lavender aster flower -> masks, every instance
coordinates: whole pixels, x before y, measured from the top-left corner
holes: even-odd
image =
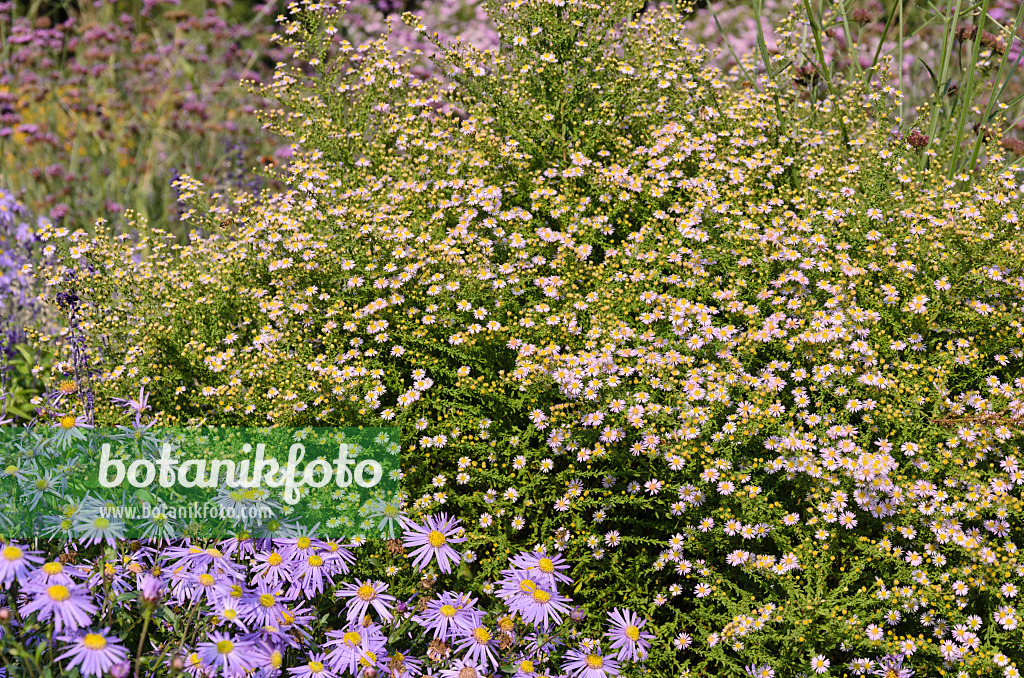
[[[337,678],[337,673],[330,667],[324,663],[325,657],[325,653],[316,653],[309,656],[307,661],[304,665],[288,669],[289,674],[298,678]]]
[[[901,666],[906,655],[900,654],[892,654],[884,656],[879,662],[879,666],[873,672],[874,675],[883,678],[911,678],[915,673],[912,668]]]
[[[19,583],[24,582],[32,566],[42,562],[42,558],[35,556],[18,544],[12,543],[0,550],[0,583],[7,589],[15,580]]]
[[[618,650],[617,661],[638,661],[646,658],[650,642],[655,636],[641,630],[647,622],[631,611],[623,609],[614,609],[608,616],[613,628],[604,635],[611,639],[611,648]]]
[[[497,645],[490,630],[484,626],[480,625],[470,630],[464,630],[460,629],[462,638],[456,646],[456,650],[460,652],[465,651],[466,658],[472,660],[474,665],[497,668],[499,661],[495,652]]]
[[[386,583],[379,581],[363,581],[358,579],[356,584],[346,583],[336,593],[336,597],[348,597],[348,623],[354,623],[363,618],[367,611],[368,607],[372,605],[383,621],[389,621],[393,618],[390,609],[396,600],[394,596],[384,594],[388,587]]]
[[[65,652],[57,657],[57,661],[66,659],[70,660],[65,668],[70,669],[78,665],[80,673],[84,676],[101,676],[111,670],[115,665],[125,661],[128,654],[117,636],[109,636],[110,628],[106,627],[98,631],[85,634],[77,637],[67,636],[61,636],[60,639],[71,644]]]
[[[462,593],[444,592],[434,599],[430,600],[422,614],[413,617],[413,621],[428,631],[433,631],[435,638],[445,641],[462,633],[473,629],[480,625],[485,613],[475,608],[476,599]]]
[[[209,636],[209,640],[198,644],[197,652],[205,665],[221,669],[225,677],[238,678],[244,675],[254,667],[255,654],[253,650],[253,645],[250,641],[218,632],[212,632]]]
[[[26,616],[37,611],[39,621],[53,619],[55,632],[59,633],[64,628],[72,630],[88,626],[91,622],[91,614],[97,612],[97,607],[90,601],[88,591],[81,588],[56,584],[48,586],[27,585],[24,590],[30,595],[34,596],[30,602],[21,608],[22,615]]]
[[[403,521],[404,529],[403,544],[408,548],[415,548],[410,555],[415,558],[413,566],[421,570],[435,557],[441,572],[447,574],[451,572],[451,565],[457,565],[461,560],[460,555],[448,544],[465,542],[466,537],[454,537],[460,530],[458,520],[443,513],[436,516],[428,516],[423,527],[407,519]]]
[[[583,651],[569,649],[565,655],[566,662],[562,665],[562,670],[577,678],[610,678],[619,674],[619,663],[610,656],[604,656],[598,651]]]

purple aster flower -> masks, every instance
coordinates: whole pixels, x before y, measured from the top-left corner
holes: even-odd
[[[905,657],[905,654],[890,654],[879,660],[879,666],[873,671],[874,675],[883,678],[911,678],[915,673],[913,669],[909,667],[903,667],[902,663]]]
[[[611,639],[611,649],[619,650],[616,659],[621,662],[627,660],[635,662],[646,658],[650,642],[655,636],[641,630],[647,622],[631,611],[618,608],[609,613],[608,618],[613,628],[603,635]]]
[[[233,581],[224,575],[215,575],[208,572],[200,574],[191,574],[187,576],[190,586],[186,593],[187,600],[193,601],[203,597],[208,604],[213,605],[219,600],[229,595],[232,591]]]
[[[526,622],[541,630],[546,630],[552,625],[562,624],[562,615],[570,612],[569,604],[571,600],[555,591],[548,591],[535,585],[531,591],[523,593],[513,598],[509,605],[510,609],[519,613]]]
[[[538,675],[536,668],[535,660],[530,658],[522,658],[514,663],[513,665],[516,670],[513,678],[536,678]]]
[[[287,669],[289,674],[298,678],[337,678],[337,674],[332,668],[325,664],[325,653],[316,653],[309,656],[305,665]]]
[[[237,599],[231,596],[227,596],[219,600],[214,604],[213,609],[218,625],[228,623],[233,624],[240,629],[242,633],[249,633],[250,629],[243,620],[248,611],[248,607],[244,605]]]
[[[497,668],[499,662],[495,652],[497,645],[490,630],[482,624],[470,630],[459,629],[461,637],[456,646],[456,651],[460,652],[465,651],[465,656],[472,661],[474,665]]]
[[[393,618],[390,609],[396,600],[394,596],[384,594],[388,587],[386,583],[379,581],[363,581],[357,579],[356,584],[348,583],[344,584],[336,592],[335,596],[348,598],[348,623],[354,623],[362,619],[366,614],[368,608],[372,605],[383,621],[389,621]]]
[[[570,568],[564,557],[558,554],[550,555],[542,550],[531,552],[524,551],[517,555],[512,557],[509,561],[513,568],[524,570],[530,573],[536,582],[547,589],[553,590],[557,587],[557,583],[573,583],[572,578],[561,572]]]
[[[775,674],[774,670],[770,665],[766,664],[759,666],[752,664],[745,667],[745,671],[749,678],[774,678]]]
[[[303,556],[298,556],[292,565],[292,576],[295,589],[292,593],[296,598],[300,590],[308,599],[320,594],[324,589],[325,583],[333,584],[332,577],[334,573],[332,565],[325,557],[326,553],[311,552]]]
[[[354,554],[348,549],[334,541],[318,541],[317,546],[323,551],[319,554],[324,557],[325,563],[329,565],[332,573],[338,573],[347,574],[349,571],[349,566],[354,563],[356,559]]]
[[[488,672],[486,667],[481,665],[472,659],[464,659],[460,658],[455,660],[451,668],[441,671],[439,675],[443,678],[485,678]]]
[[[177,561],[169,565],[169,569],[176,571],[183,567],[185,571],[194,572],[201,572],[208,571],[224,573],[233,576],[237,582],[241,580],[242,576],[238,569],[238,565],[230,560],[220,549],[214,547],[200,548],[186,543],[182,546],[168,547],[163,551],[163,556],[170,561]]]
[[[239,678],[254,668],[256,654],[252,642],[240,637],[232,637],[227,634],[214,631],[208,636],[209,640],[198,644],[197,653],[205,665],[221,670],[226,678]]]
[[[68,566],[58,561],[53,561],[45,563],[37,569],[30,572],[27,580],[31,583],[46,586],[57,584],[68,586],[75,584],[73,577],[85,577],[86,575],[80,570],[73,566]]]
[[[377,657],[383,656],[387,640],[377,624],[366,626],[359,624],[350,624],[346,631],[328,631],[326,635],[331,639],[325,643],[325,647],[332,648],[326,659],[332,669],[340,673],[346,672],[356,675],[360,667],[371,661],[375,663]]]
[[[7,589],[13,582],[24,583],[32,567],[39,564],[43,559],[35,555],[20,545],[14,543],[10,543],[0,551],[0,583]]]
[[[599,650],[595,651],[585,651],[569,649],[564,656],[565,661],[562,666],[562,670],[577,678],[610,678],[619,674],[619,663],[610,656],[602,655]]]
[[[465,542],[466,538],[453,536],[461,531],[458,520],[443,513],[436,516],[428,516],[423,527],[407,519],[402,522],[404,527],[403,544],[408,548],[416,548],[409,556],[414,557],[413,567],[422,570],[432,559],[436,558],[439,570],[446,574],[451,573],[451,565],[457,565],[461,560],[460,554],[448,544]]]
[[[247,609],[243,618],[246,623],[254,623],[259,626],[277,626],[281,623],[285,609],[282,602],[283,597],[279,589],[261,584],[245,598],[245,602]]]
[[[71,644],[64,653],[58,656],[57,660],[69,659],[66,670],[78,666],[82,676],[101,676],[111,670],[114,665],[126,661],[127,653],[119,638],[108,635],[111,629],[107,627],[96,632],[92,632],[77,636],[61,636],[60,640]]]
[[[22,616],[26,616],[37,611],[39,621],[44,621],[52,618],[54,622],[54,630],[58,633],[65,628],[72,630],[88,626],[91,622],[91,614],[96,612],[97,608],[90,600],[88,591],[82,588],[55,584],[50,586],[28,585],[23,590],[34,598],[21,609]]]
[[[548,590],[539,586],[534,577],[543,573],[536,570],[530,572],[523,570],[505,570],[506,578],[500,582],[500,588],[497,595],[505,600],[510,609],[522,615],[525,621],[544,630],[550,623],[561,624],[561,615],[570,613],[570,608],[566,603],[572,601],[553,590]]]
[[[254,580],[255,585],[265,584],[272,587],[276,587],[285,582],[291,580],[292,561],[284,558],[282,554],[277,551],[256,553],[255,558],[258,564],[253,568]]]
[[[483,611],[475,609],[476,599],[462,593],[444,592],[434,599],[430,600],[422,614],[414,616],[413,620],[426,630],[433,631],[435,638],[444,641],[476,627],[480,625],[485,614]]]

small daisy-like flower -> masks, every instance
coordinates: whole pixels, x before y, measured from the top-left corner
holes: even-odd
[[[822,655],[817,655],[811,659],[811,668],[818,674],[823,674],[827,672],[831,662]]]
[[[604,634],[611,640],[611,648],[618,651],[617,660],[622,662],[627,660],[635,662],[646,658],[648,649],[651,645],[649,641],[654,639],[655,635],[641,631],[647,622],[631,611],[624,609],[615,609],[609,613],[608,618],[613,628]]]
[[[403,544],[408,548],[415,548],[409,555],[414,558],[413,567],[423,570],[430,561],[436,559],[439,571],[446,574],[450,573],[453,565],[457,565],[461,560],[460,554],[449,544],[465,542],[466,538],[454,536],[460,532],[459,521],[443,513],[436,516],[428,516],[423,526],[406,519],[402,521],[404,529]]]
[[[336,597],[348,597],[348,617],[349,623],[354,623],[364,617],[371,605],[384,622],[392,619],[391,608],[396,601],[395,597],[384,593],[388,588],[388,584],[380,581],[363,581],[357,579],[356,584],[346,583],[335,593]]]
[[[610,656],[602,655],[599,650],[580,650],[570,649],[565,654],[562,670],[576,678],[611,678],[619,674],[619,663]]]
[[[197,652],[204,665],[221,670],[225,676],[243,676],[255,667],[255,656],[253,642],[216,631],[210,633],[207,641],[198,644]]]

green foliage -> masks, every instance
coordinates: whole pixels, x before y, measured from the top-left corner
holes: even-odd
[[[49,375],[53,365],[53,357],[45,352],[41,353],[27,344],[16,344],[13,348],[16,354],[7,363],[8,370],[7,375],[6,394],[7,398],[4,403],[7,415],[26,422],[32,418],[36,408],[34,400],[41,397],[44,391],[44,384],[39,375]]]

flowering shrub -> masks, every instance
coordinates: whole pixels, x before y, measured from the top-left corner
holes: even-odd
[[[768,76],[748,87],[707,63],[707,51],[687,38],[677,14],[623,2],[520,0],[486,6],[502,40],[500,52],[460,44],[438,47],[443,77],[421,80],[380,40],[357,48],[339,37],[342,16],[334,7],[296,6],[282,33],[309,69],[279,68],[266,91],[290,108],[264,113],[264,122],[298,144],[284,192],[219,200],[189,176],[176,182],[195,230],[187,247],[136,219],[140,236],[115,240],[54,226],[38,234],[58,258],[46,273],[51,298],[74,306],[78,335],[40,340],[62,354],[55,379],[86,369],[94,398],[53,402],[49,416],[66,420],[84,408],[98,423],[131,425],[132,412],[111,402],[146,387],[157,425],[397,426],[403,431],[405,541],[367,544],[333,566],[322,593],[309,594],[305,558],[343,547],[307,542],[136,551],[140,576],[162,557],[225,592],[203,598],[201,581],[183,576],[165,618],[194,675],[273,670],[279,648],[294,675],[356,674],[362,661],[394,675],[435,669],[446,677],[471,678],[499,669],[519,677],[546,670],[591,678],[648,671],[656,675],[1020,675],[1020,445],[1024,401],[1020,188],[993,133],[977,135],[979,163],[964,170],[963,124],[890,130],[900,98],[886,70],[812,99]],[[31,604],[43,623],[58,613],[45,599]],[[324,602],[335,584],[345,609]],[[69,592],[70,608],[94,604]]]

